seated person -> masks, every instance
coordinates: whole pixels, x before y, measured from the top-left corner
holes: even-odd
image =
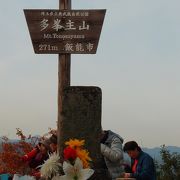
[[[137,180],[156,180],[155,166],[153,160],[151,156],[141,150],[141,149],[135,141],[128,141],[124,146],[123,150],[128,153],[132,160],[131,173],[124,173],[123,177],[124,176],[126,178],[134,178]]]

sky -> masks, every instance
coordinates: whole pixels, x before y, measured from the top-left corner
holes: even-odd
[[[125,142],[131,140],[135,140],[143,147],[154,147],[164,145],[169,145],[180,146],[180,133],[179,129],[180,125],[180,23],[180,0],[152,0],[150,1],[139,0],[72,0],[72,9],[105,9],[107,10],[100,38],[98,49],[96,55],[71,55],[71,86],[99,86],[102,90],[102,124],[104,129],[110,129],[123,137]],[[21,128],[26,135],[30,134],[34,135],[39,134],[41,135],[47,132],[49,127],[56,128],[57,114],[58,61],[58,55],[38,54],[34,53],[24,14],[22,9],[58,9],[59,0],[1,0],[0,13],[0,126],[0,136],[7,136],[11,138],[16,138],[16,128]]]

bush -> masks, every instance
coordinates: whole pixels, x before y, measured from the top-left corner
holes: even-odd
[[[180,154],[176,153],[171,153],[166,149],[165,145],[163,145],[160,152],[162,160],[162,163],[158,164],[159,163],[156,163],[157,171],[157,180],[179,180],[180,178]]]
[[[30,170],[27,164],[22,161],[22,156],[32,150],[33,147],[35,142],[34,137],[29,136],[27,139],[19,128],[17,128],[17,133],[16,133],[20,138],[20,140],[16,142],[12,142],[6,137],[2,137],[2,149],[0,153],[0,174],[4,173],[15,174],[15,173],[22,174],[27,174],[31,171]],[[29,139],[28,140],[28,141],[25,140]]]

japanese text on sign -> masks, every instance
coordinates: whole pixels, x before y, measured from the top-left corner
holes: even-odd
[[[98,43],[105,14],[106,10],[47,10],[24,10],[29,30],[35,53],[39,53],[44,54],[48,53],[57,54],[63,53],[76,54],[95,54],[97,49]]]
[[[89,30],[89,25],[85,23],[87,22],[83,21],[82,20],[82,25],[81,25],[77,27],[76,28],[75,22],[71,21],[73,20],[69,20],[65,23],[65,27],[62,23],[61,25],[61,19],[54,19],[53,24],[51,28],[55,30],[55,31],[62,30],[80,30],[78,31],[85,30]],[[40,23],[41,31],[46,30],[44,29],[48,28],[49,24],[48,22],[49,20],[44,18]]]

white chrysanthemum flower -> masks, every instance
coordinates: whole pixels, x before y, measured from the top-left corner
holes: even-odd
[[[73,166],[68,162],[64,161],[63,165],[63,169],[65,174],[64,176],[58,176],[60,177],[53,180],[76,180],[74,179],[81,180],[86,180],[92,176],[94,172],[94,170],[92,169],[83,169],[83,165],[82,161],[78,158],[76,158],[74,166]]]
[[[49,160],[48,158],[42,166],[41,164],[41,168],[40,171],[42,176],[46,178],[50,178],[59,174],[59,171],[62,166],[61,162],[60,164],[59,162],[60,158],[58,154],[56,153],[51,154],[49,156]]]

